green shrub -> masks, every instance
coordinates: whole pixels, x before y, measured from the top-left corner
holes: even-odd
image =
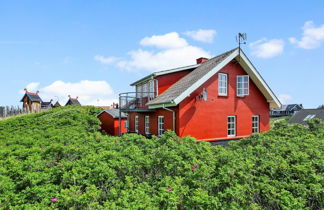
[[[206,142],[196,143],[192,137],[179,138],[172,132],[168,131],[159,138],[148,139],[137,134],[127,134],[121,137],[111,137],[98,132],[99,122],[95,115],[99,111],[93,107],[83,107],[71,106],[59,108],[46,112],[13,118],[0,122],[0,209],[46,209],[50,208],[69,209],[98,209],[102,208],[117,209],[127,208],[136,209],[318,209],[323,208],[324,188],[323,166],[324,133],[321,122],[315,120],[310,122],[309,128],[298,125],[290,126],[283,122],[279,122],[272,131],[262,134],[256,134],[248,138],[230,143],[228,147],[212,146]]]

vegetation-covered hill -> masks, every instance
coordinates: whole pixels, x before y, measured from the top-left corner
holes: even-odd
[[[313,120],[309,129],[302,126],[288,126],[284,123],[277,124],[271,132],[255,135],[250,138],[231,143],[228,147],[212,146],[207,142],[195,143],[194,138],[179,138],[171,132],[167,132],[160,138],[147,139],[138,135],[125,135],[121,137],[109,137],[98,132],[99,122],[95,115],[99,111],[91,107],[71,107],[56,108],[51,111],[14,118],[0,122],[0,209],[45,209],[52,208],[69,209],[94,209],[107,208],[158,209],[162,208],[185,209],[235,209],[239,208],[262,209],[324,209],[324,178],[323,174],[324,164],[323,152],[324,146],[324,132],[323,123]]]

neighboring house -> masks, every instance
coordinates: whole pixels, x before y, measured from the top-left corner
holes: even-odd
[[[39,94],[39,91],[38,91],[35,93],[29,92],[26,88],[24,89],[25,93],[23,97],[20,102],[23,102],[23,109],[27,111],[32,113],[36,113],[41,111],[41,106],[42,100],[38,94]]]
[[[53,106],[53,108],[61,107],[61,104],[57,101]]]
[[[52,100],[53,102],[52,98],[49,102],[41,102],[41,109],[44,110],[48,110],[53,108]]]
[[[78,102],[78,97],[74,98],[72,98],[69,94],[68,98],[69,96],[69,99],[65,105],[65,106],[70,105],[81,105],[79,101]]]
[[[239,47],[217,56],[210,59],[202,58],[197,59],[197,64],[153,73],[135,82],[130,85],[135,86],[136,92],[130,93],[121,93],[119,99],[120,108],[122,112],[128,113],[128,131],[146,135],[153,134],[159,136],[166,130],[174,130],[179,137],[188,136],[192,136],[200,140],[210,141],[236,139],[249,136],[253,133],[267,131],[270,129],[269,116],[270,108],[277,108],[281,106],[280,102],[244,53]]]
[[[290,104],[288,105],[283,105],[279,108],[273,109],[270,110],[270,116],[273,117],[291,116],[293,115],[302,109],[304,109],[303,108],[302,104]]]
[[[324,109],[302,109],[293,116],[292,117],[288,122],[288,123],[293,124],[293,123],[297,123],[305,125],[307,125],[306,121],[311,119],[318,118],[324,121]]]
[[[121,131],[122,133],[126,133],[127,131],[127,116],[123,113],[121,113],[121,119],[120,117],[121,122],[119,122],[119,110],[117,109],[107,109],[98,114],[98,116],[97,116],[101,122],[101,130],[111,135],[115,135],[115,136],[119,135],[119,126],[121,123]]]

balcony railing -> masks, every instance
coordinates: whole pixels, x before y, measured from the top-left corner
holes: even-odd
[[[145,105],[149,102],[149,101],[154,99],[157,96],[155,92],[126,92],[128,93],[123,93],[119,94],[119,99],[120,109],[122,112],[135,111],[149,111],[148,106]]]

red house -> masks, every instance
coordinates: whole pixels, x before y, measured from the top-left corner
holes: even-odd
[[[112,135],[116,136],[119,135],[119,124],[121,123],[121,133],[126,133],[127,131],[127,117],[125,114],[121,113],[120,119],[121,121],[120,123],[119,120],[119,110],[117,109],[107,109],[98,114],[98,116],[97,116],[101,122],[101,130],[104,131],[109,134]]]
[[[277,108],[281,106],[280,102],[250,61],[240,48],[236,48],[210,59],[202,58],[197,59],[197,64],[153,73],[131,84],[136,87],[136,92],[130,93],[122,93],[119,98],[121,111],[128,113],[129,132],[136,132],[143,135],[152,134],[159,136],[166,130],[174,130],[179,137],[188,136],[192,136],[200,140],[210,141],[236,139],[249,136],[253,133],[268,131],[270,126],[269,119],[269,112],[270,108]]]

